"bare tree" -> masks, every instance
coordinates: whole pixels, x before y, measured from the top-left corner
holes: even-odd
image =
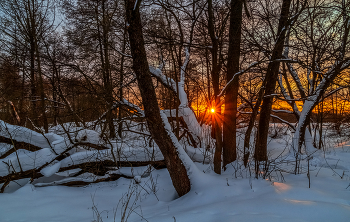
[[[212,128],[215,133],[216,145],[214,157],[214,170],[217,174],[221,174],[222,152],[223,143],[222,138],[222,130],[221,107],[220,99],[218,96],[220,92],[220,74],[223,64],[222,50],[223,46],[223,41],[225,30],[226,24],[229,17],[229,12],[224,12],[224,17],[223,21],[216,27],[216,20],[214,15],[213,0],[207,0],[208,8],[208,31],[211,41],[210,51],[211,53],[211,65],[212,63],[211,72],[211,76],[214,94],[213,95],[214,100],[215,114],[216,114],[213,118]]]
[[[102,98],[105,102],[104,109],[108,111],[105,116],[109,131],[109,137],[112,138],[116,137],[112,111],[111,107],[113,106],[115,94],[113,90],[113,78],[112,74],[116,71],[113,67],[112,50],[115,46],[114,42],[116,21],[118,17],[117,13],[120,8],[117,1],[101,0],[103,1],[79,1],[75,2],[69,1],[64,1],[63,6],[68,19],[70,22],[66,35],[70,37],[70,41],[80,49],[80,53],[87,59],[90,59],[98,64],[94,71],[99,74],[102,81],[102,89],[103,93]]]
[[[133,59],[133,69],[136,75],[144,107],[145,114],[149,129],[153,138],[159,147],[165,159],[168,170],[172,179],[173,184],[179,196],[186,194],[190,190],[191,186],[187,171],[184,164],[178,155],[178,150],[169,134],[164,127],[164,126],[157,100],[149,69],[144,43],[141,20],[139,10],[142,1],[129,0],[125,0],[126,14],[128,25],[128,31],[130,42],[131,52]]]
[[[291,0],[283,0],[280,16],[277,33],[277,37],[275,46],[272,52],[271,61],[268,66],[265,78],[266,79],[264,87],[264,97],[262,101],[263,103],[261,108],[260,115],[257,137],[255,147],[255,159],[258,161],[262,161],[267,160],[267,141],[271,110],[272,106],[273,98],[273,93],[275,92],[275,88],[277,80],[280,63],[278,60],[282,57],[283,48],[285,39],[286,31],[287,27],[290,23],[288,19],[290,10]]]
[[[294,103],[290,103],[292,108],[299,118],[293,141],[293,152],[298,158],[302,153],[302,144],[305,142],[306,153],[310,155],[314,152],[310,131],[306,131],[313,109],[326,98],[330,96],[334,93],[345,88],[342,84],[337,86],[333,84],[346,74],[346,70],[350,67],[349,50],[349,45],[350,17],[348,12],[350,5],[346,1],[332,2],[316,1],[311,3],[304,15],[304,22],[297,25],[296,32],[289,35],[298,37],[293,41],[288,39],[286,50],[283,55],[285,59],[289,59],[289,51],[299,53],[293,48],[298,45],[298,49],[303,49],[298,57],[299,63],[286,63],[288,73],[293,80],[300,98],[296,100],[303,100],[302,111],[298,110]],[[293,92],[284,88],[282,83],[282,79],[280,76],[281,88],[285,99],[290,100],[294,98]],[[306,83],[307,87],[303,83],[303,78]],[[334,33],[339,33],[335,37]],[[314,33],[320,33],[318,36]],[[333,85],[334,89],[330,90]],[[302,75],[305,71],[306,75]]]
[[[31,91],[32,113],[31,117],[36,125],[38,124],[37,118],[37,113],[39,108],[41,121],[45,131],[48,132],[48,122],[46,114],[46,107],[45,102],[46,98],[44,88],[44,80],[42,70],[42,65],[40,48],[42,40],[52,27],[50,20],[53,14],[53,1],[29,0],[20,0],[18,1],[2,1],[0,4],[0,9],[2,13],[0,28],[2,33],[5,37],[2,41],[15,42],[20,45],[29,53],[29,62],[30,64],[28,68],[30,72]],[[40,102],[38,107],[37,101]]]
[[[225,99],[225,107],[223,123],[223,164],[224,168],[228,164],[236,160],[236,130],[237,108],[238,99],[239,81],[239,76],[237,75],[234,79],[231,86],[227,88]],[[243,1],[239,0],[231,0],[230,19],[229,42],[228,56],[227,63],[227,70],[226,79],[228,83],[234,76],[234,74],[239,72],[240,56],[241,30],[242,17]]]

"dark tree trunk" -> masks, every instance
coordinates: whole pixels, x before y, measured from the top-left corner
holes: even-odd
[[[119,86],[119,94],[120,100],[122,100],[124,95],[123,94],[123,87],[124,69],[124,63],[125,57],[124,55],[126,47],[126,29],[124,33],[123,37],[124,36],[122,52],[123,54],[121,57],[120,71]],[[118,134],[119,138],[122,138],[122,132],[123,122],[121,121],[122,119],[122,109],[119,108],[118,111]]]
[[[48,133],[48,122],[46,114],[45,97],[43,77],[41,67],[41,61],[39,51],[38,35],[37,30],[38,27],[35,15],[35,2],[32,0],[29,7],[28,8],[30,16],[30,20],[31,36],[32,43],[31,41],[31,50],[35,51],[30,55],[36,57],[37,66],[38,82],[40,97],[40,109],[42,122],[43,128],[44,126],[45,133]]]
[[[108,138],[115,138],[116,136],[114,124],[113,119],[113,114],[111,108],[113,104],[113,89],[111,79],[111,74],[109,56],[109,45],[108,38],[109,26],[105,8],[105,1],[100,2],[96,2],[95,10],[97,27],[97,34],[98,38],[99,52],[101,63],[104,91],[104,96],[106,103],[105,107],[103,107],[107,110],[106,119],[106,124],[108,125],[109,133]],[[99,11],[99,4],[101,4],[102,12]],[[102,21],[100,21],[100,16],[102,17]]]
[[[37,65],[39,81],[38,84],[39,84],[40,96],[40,107],[42,123],[44,128],[45,133],[48,133],[48,122],[46,114],[46,107],[45,102],[46,98],[44,90],[43,75],[41,71],[41,64],[38,46],[38,43],[35,37],[36,53]]]
[[[36,125],[37,126],[38,125],[37,116],[37,104],[36,100],[38,99],[37,97],[35,71],[35,47],[33,34],[31,32],[30,39],[30,82],[31,94],[30,99],[32,104],[31,107],[31,118],[35,126]],[[34,127],[31,127],[29,128],[34,129]]]
[[[233,79],[233,84],[227,89],[225,97],[225,107],[223,125],[223,164],[224,168],[228,164],[236,160],[236,126],[237,104],[239,84],[239,77],[237,76]],[[241,35],[242,11],[242,6],[243,2],[240,0],[231,0],[230,20],[229,37],[229,46],[228,53],[227,70],[226,79],[228,83],[233,77],[239,70],[240,49]]]
[[[214,157],[214,172],[221,175],[221,165],[222,159],[221,161],[222,151],[222,131],[221,124],[219,116],[221,115],[220,99],[216,96],[220,93],[219,88],[219,84],[221,65],[218,56],[219,49],[219,45],[218,36],[216,36],[215,29],[214,25],[215,23],[214,19],[213,4],[212,0],[208,0],[208,30],[212,43],[211,53],[212,57],[212,66],[211,75],[214,93],[213,97],[215,100],[215,113],[216,117],[212,118],[214,121],[213,125],[215,133],[216,145]]]
[[[266,80],[265,91],[261,109],[258,130],[256,142],[255,147],[255,152],[254,156],[257,161],[263,161],[267,160],[267,141],[270,117],[273,100],[273,96],[271,96],[275,91],[276,84],[280,63],[279,61],[274,61],[281,58],[284,45],[286,31],[288,23],[289,10],[291,2],[291,0],[283,0],[279,23],[278,28],[276,44],[272,52],[271,61],[268,66],[267,72],[265,77],[267,81]]]
[[[113,117],[112,109],[109,108],[113,105],[114,98],[113,100],[113,85],[112,81],[111,70],[109,52],[109,43],[108,38],[110,27],[109,29],[110,24],[109,23],[109,19],[106,14],[105,5],[105,1],[103,1],[102,4],[103,28],[103,47],[104,51],[105,65],[104,70],[105,68],[106,93],[106,97],[108,106],[107,108],[108,110],[106,118],[108,123],[109,131],[109,137],[111,138],[115,138],[116,136],[115,128],[114,124]]]
[[[245,134],[244,143],[244,153],[243,151],[244,157],[244,164],[246,168],[248,160],[250,153],[249,149],[250,143],[250,139],[251,135],[255,122],[256,118],[258,114],[259,108],[261,104],[263,95],[264,93],[264,88],[260,88],[260,89],[257,96],[257,100],[253,108],[252,109],[252,113],[250,117],[248,126]],[[262,85],[265,85],[265,81],[264,81]]]
[[[190,191],[191,185],[186,169],[178,155],[176,148],[173,143],[171,138],[166,130],[165,130],[163,121],[162,121],[155,91],[152,81],[151,74],[149,70],[149,65],[147,59],[144,43],[140,14],[138,9],[140,2],[139,2],[134,11],[135,0],[125,0],[126,14],[128,24],[128,31],[131,49],[131,53],[133,58],[133,69],[136,75],[137,80],[142,99],[145,114],[148,126],[152,137],[159,147],[164,157],[166,164],[168,170],[174,186],[179,196],[182,196]]]

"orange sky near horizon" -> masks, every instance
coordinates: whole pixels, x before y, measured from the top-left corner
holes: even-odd
[[[323,103],[323,111],[326,112],[332,111],[334,109],[332,108],[334,105],[334,108],[338,114],[350,113],[350,101],[343,100],[339,101],[333,101],[333,104],[331,100],[332,99],[326,99]],[[292,111],[292,110],[289,104],[285,101],[278,101],[273,103],[272,109],[277,110],[285,110]],[[211,110],[213,107],[201,104],[198,105],[198,109],[197,111],[197,104],[191,106],[197,115],[199,109],[199,113],[204,113],[208,108],[209,110],[208,111],[212,112]],[[303,101],[296,101],[296,103],[300,111],[302,110]],[[313,112],[318,112],[319,107],[322,108],[318,105],[314,108]],[[221,107],[221,111],[223,114],[224,110],[224,105],[222,105]]]

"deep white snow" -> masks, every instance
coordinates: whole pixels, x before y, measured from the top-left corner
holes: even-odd
[[[67,182],[79,179],[88,182],[94,179],[93,175],[86,173],[77,178],[68,176],[75,174],[80,169],[57,173],[59,167],[68,165],[68,158],[44,168],[42,172],[46,177],[35,180],[31,185],[27,178],[11,183],[0,196],[0,222],[7,222],[24,221],[28,222],[45,221],[69,222],[94,221],[122,221],[121,215],[130,216],[123,221],[182,222],[189,222],[198,221],[202,222],[261,221],[271,222],[276,221],[349,221],[350,215],[350,143],[345,141],[337,142],[337,137],[329,137],[327,149],[309,161],[311,189],[307,175],[307,160],[302,161],[300,173],[296,175],[292,173],[294,167],[293,162],[286,163],[291,159],[287,148],[291,143],[292,134],[288,133],[282,133],[275,139],[270,139],[269,145],[269,156],[277,161],[271,163],[270,169],[275,169],[265,178],[255,179],[253,169],[244,168],[240,161],[236,161],[221,175],[215,175],[210,164],[195,163],[195,171],[191,170],[192,189],[188,194],[179,198],[174,190],[167,169],[157,170],[151,167],[123,168],[110,172],[126,175],[131,179],[122,178],[111,182],[103,182],[82,187],[70,187],[54,185],[56,181],[64,180]],[[87,155],[94,150],[74,153],[70,158],[75,161],[84,160],[82,152]],[[139,150],[144,149],[139,142],[135,142],[132,147],[125,144],[123,147],[131,152],[139,146]],[[46,148],[43,152],[51,153],[50,149]],[[26,150],[20,155],[30,155]],[[143,158],[141,153],[134,158]],[[182,156],[186,154],[181,151]]]

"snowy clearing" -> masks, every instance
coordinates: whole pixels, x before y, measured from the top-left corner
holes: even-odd
[[[153,221],[157,222],[190,221],[333,221],[347,221],[350,216],[350,142],[344,142],[323,153],[324,158],[320,158],[316,161],[310,161],[310,189],[307,174],[307,162],[301,162],[301,174],[296,175],[275,169],[267,179],[254,179],[254,173],[245,168],[241,163],[236,161],[221,175],[216,175],[212,170],[212,165],[196,163],[197,168],[204,173],[196,176],[196,184],[187,195],[178,198],[166,169],[157,170],[148,167],[122,168],[118,172],[135,179],[121,178],[115,181],[92,184],[82,187],[50,186],[40,188],[41,179],[37,180],[33,185],[28,183],[28,179],[21,179],[17,184],[12,182],[6,189],[4,194],[0,194],[0,220],[5,222],[20,221],[58,221],[62,222],[85,221],[123,221],[121,215],[125,213],[124,221]],[[284,137],[270,141],[269,145],[271,153],[280,153],[285,145]],[[46,184],[50,178],[54,181],[61,177],[65,178],[62,173],[57,173],[45,180]],[[294,167],[289,164],[280,164],[286,170]],[[84,176],[89,179],[89,174]],[[145,174],[147,170],[152,172]]]

